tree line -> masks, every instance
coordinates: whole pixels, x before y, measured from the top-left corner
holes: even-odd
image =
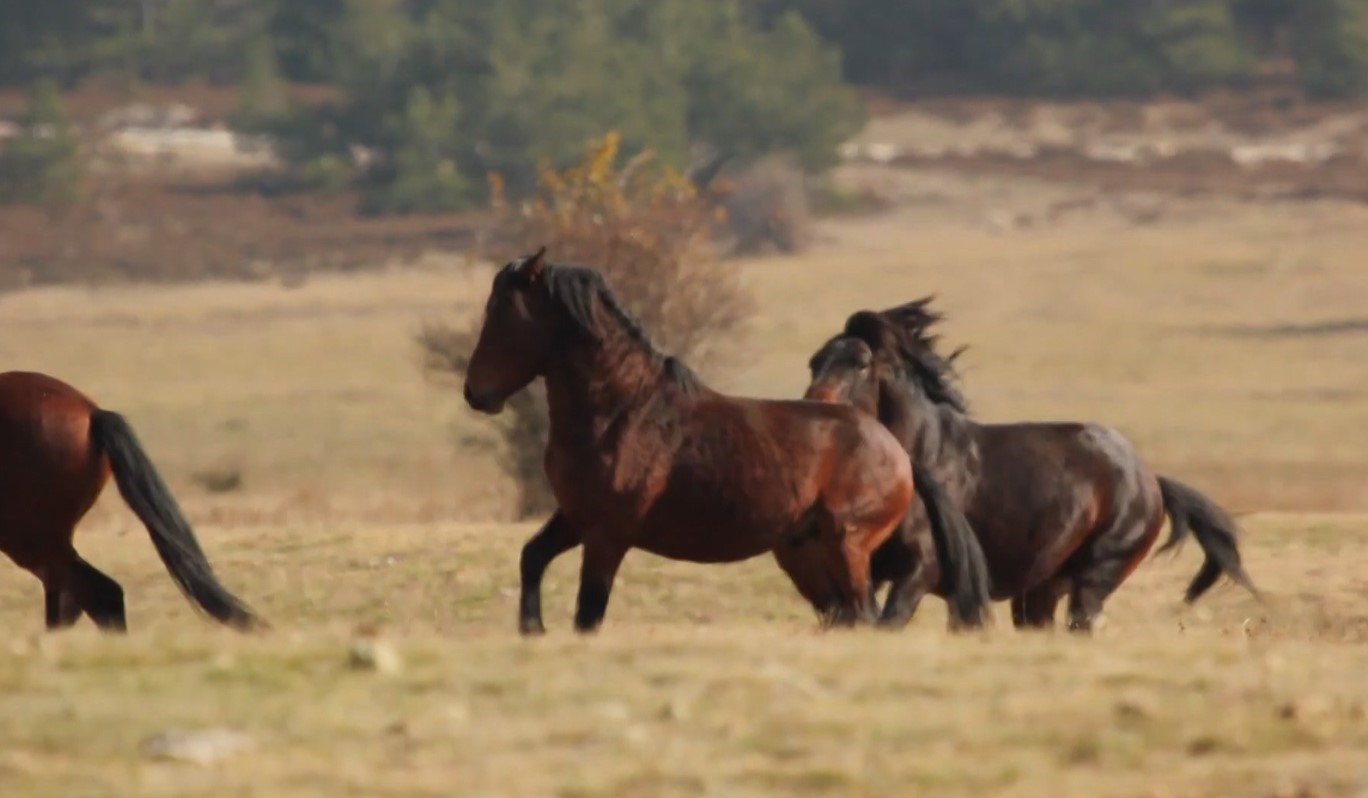
[[[864,122],[852,84],[902,91],[1105,97],[1195,92],[1250,83],[1262,64],[1274,59],[1295,65],[1295,79],[1314,97],[1352,97],[1368,91],[1368,0],[616,0],[0,0],[0,86],[30,85],[41,78],[68,85],[90,77],[166,85],[193,78],[240,86],[242,101],[235,123],[243,130],[270,133],[291,168],[287,188],[315,190],[361,187],[365,209],[377,213],[456,209],[486,200],[492,174],[515,196],[534,188],[540,163],[559,167],[574,159],[587,139],[617,129],[627,153],[648,149],[677,169],[720,154],[740,160],[775,152],[791,153],[810,171],[830,164],[837,144]],[[289,81],[331,86],[333,101],[291,106],[282,90]]]
[[[466,65],[477,66],[483,61],[479,36],[499,17],[526,26],[532,38],[558,29],[579,30],[611,19],[603,45],[627,48],[662,43],[647,32],[651,25],[679,23],[667,48],[649,53],[671,56],[697,36],[718,36],[721,17],[738,17],[743,29],[774,29],[791,13],[841,51],[844,77],[851,82],[895,88],[929,84],[993,93],[1109,96],[1197,90],[1249,80],[1261,59],[1290,59],[1298,68],[1298,79],[1316,96],[1353,96],[1368,88],[1368,0],[957,0],[721,0],[692,4],[630,0],[611,2],[548,0],[81,0],[0,0],[0,85],[25,84],[41,76],[68,82],[93,74],[121,75],[133,80],[171,83],[193,77],[232,82],[245,74],[245,52],[265,42],[286,80],[330,83],[355,69],[359,28],[365,51],[399,55],[403,27],[438,23],[426,38],[450,50],[468,50]],[[566,62],[567,72],[584,67]]]

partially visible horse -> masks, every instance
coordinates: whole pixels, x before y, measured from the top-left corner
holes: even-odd
[[[117,582],[82,558],[73,546],[75,528],[99,496],[112,472],[120,494],[147,528],[157,552],[178,586],[197,606],[219,622],[242,629],[265,624],[240,601],[219,584],[192,531],[125,419],[116,413],[98,408],[90,399],[62,381],[40,373],[10,372],[0,374],[0,550],[21,567],[33,573],[44,585],[47,629],[71,626],[85,613],[102,630],[123,632],[126,628],[123,590]]]
[[[505,401],[539,376],[545,379],[550,416],[546,469],[559,509],[523,549],[520,627],[524,633],[541,632],[540,580],[551,559],[576,545],[584,545],[575,622],[578,631],[595,630],[603,620],[616,572],[628,549],[636,547],[673,559],[707,563],[735,562],[770,552],[825,622],[846,625],[872,619],[874,609],[869,586],[870,553],[890,536],[906,512],[914,493],[912,468],[898,441],[871,416],[850,407],[802,401],[770,401],[727,396],[710,389],[681,362],[658,351],[636,321],[621,306],[597,273],[584,267],[547,264],[544,249],[506,265],[495,275],[479,337],[467,370],[463,394],[473,410],[500,413]]]
[[[1019,627],[1052,627],[1058,601],[1067,593],[1070,629],[1089,632],[1105,601],[1151,550],[1167,514],[1171,522],[1171,536],[1160,550],[1172,548],[1192,531],[1205,553],[1205,561],[1187,589],[1185,601],[1194,602],[1224,574],[1258,596],[1241,563],[1235,522],[1217,504],[1191,487],[1150,471],[1128,440],[1111,427],[1089,422],[981,424],[971,419],[952,364],[958,351],[945,358],[936,351],[936,338],[927,332],[942,317],[929,309],[930,297],[879,312],[863,310],[850,316],[842,332],[823,345],[810,361],[809,399],[853,404],[875,415],[897,436],[913,460],[935,475],[970,522],[987,559],[995,599],[1011,598],[1013,621]],[[885,616],[911,615],[923,588],[878,571],[882,561],[904,557],[909,545],[895,537],[874,554],[875,580],[892,579]]]

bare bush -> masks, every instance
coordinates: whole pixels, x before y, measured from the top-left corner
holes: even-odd
[[[774,156],[757,162],[738,176],[718,186],[717,193],[722,194],[722,206],[726,214],[726,229],[732,238],[732,249],[735,254],[752,254],[772,248],[785,253],[798,252],[810,242],[812,234],[812,216],[809,204],[805,174],[791,159]]]
[[[663,348],[691,363],[716,361],[721,340],[744,323],[753,307],[735,272],[717,260],[707,239],[715,211],[685,180],[645,152],[618,167],[619,136],[612,134],[591,144],[582,163],[563,171],[541,169],[537,194],[531,201],[514,206],[504,202],[498,177],[490,179],[498,221],[490,232],[488,245],[493,261],[510,260],[545,244],[553,262],[588,264],[604,274],[611,288]],[[500,438],[499,464],[520,488],[516,512],[522,517],[545,514],[556,506],[543,473],[542,457],[549,429],[544,394],[539,384],[511,399],[502,415],[493,420]],[[438,376],[462,377],[482,320],[476,317],[456,326],[430,325],[419,335],[427,371]]]

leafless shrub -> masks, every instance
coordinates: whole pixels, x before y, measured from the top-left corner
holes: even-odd
[[[591,144],[582,163],[563,171],[542,169],[536,198],[516,206],[504,202],[497,177],[492,178],[497,219],[486,240],[491,260],[509,260],[545,245],[553,262],[589,264],[603,273],[612,289],[664,349],[694,364],[716,359],[722,338],[742,325],[753,307],[734,270],[717,260],[707,238],[716,215],[712,204],[699,196],[688,182],[644,153],[618,167],[618,135],[612,134]],[[545,514],[556,506],[543,473],[542,457],[549,428],[543,392],[539,384],[511,399],[494,423],[500,436],[499,464],[520,488],[516,511],[522,517]],[[482,320],[475,318],[453,326],[438,324],[426,327],[419,336],[428,373],[460,379],[464,372]]]
[[[726,213],[727,231],[732,238],[732,247],[735,254],[752,254],[772,248],[787,254],[803,249],[812,239],[812,217],[804,172],[789,159],[775,156],[757,162],[738,176],[718,187],[725,194],[721,204]]]

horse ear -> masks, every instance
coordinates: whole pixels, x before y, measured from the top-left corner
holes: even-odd
[[[544,270],[545,262],[546,246],[542,245],[537,252],[525,260],[520,270],[529,283],[534,283],[541,277]]]
[[[844,330],[845,335],[856,338],[864,343],[873,351],[881,351],[891,347],[893,343],[890,332],[890,325],[886,318],[878,312],[867,310],[861,310],[848,317]]]

